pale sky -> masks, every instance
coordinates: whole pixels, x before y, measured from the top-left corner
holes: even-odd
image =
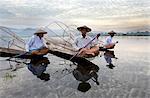
[[[149,30],[150,32],[150,0],[0,0],[0,25],[5,26],[22,28],[23,27],[39,27],[44,26],[54,21],[60,21],[64,23],[69,25],[72,24],[79,26],[86,25],[90,27],[95,31],[107,31],[114,30],[119,32],[132,31],[142,31]]]

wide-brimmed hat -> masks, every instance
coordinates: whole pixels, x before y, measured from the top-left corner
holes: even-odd
[[[115,34],[117,33],[113,31],[109,31],[111,32],[108,32],[108,34]]]
[[[37,30],[34,34],[47,34],[47,32],[41,29]]]
[[[92,29],[86,26],[80,26],[82,27],[77,27],[77,30],[81,31],[82,29],[86,29],[87,32],[90,32],[91,30]]]

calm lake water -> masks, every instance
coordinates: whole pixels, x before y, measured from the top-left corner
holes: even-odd
[[[99,56],[91,61],[96,64],[99,68],[98,73],[97,71],[99,86],[90,78],[87,82],[92,86],[88,91],[84,93],[78,90],[79,85],[81,82],[76,80],[72,73],[72,71],[77,68],[75,66],[69,67],[70,62],[66,61],[64,64],[64,60],[49,54],[48,58],[50,59],[51,64],[48,65],[46,72],[50,74],[50,80],[46,82],[38,78],[29,71],[26,67],[18,69],[17,71],[3,70],[1,69],[9,68],[8,62],[4,61],[0,62],[0,89],[0,98],[56,98],[150,98],[150,37],[146,36],[132,36],[124,37],[118,36],[113,39],[119,41],[114,50],[108,53],[102,52]],[[106,58],[113,65],[114,65],[113,69],[109,68],[109,67],[105,65],[110,65],[106,62]],[[83,89],[90,85],[84,85],[82,88]],[[105,37],[100,38],[103,40]]]

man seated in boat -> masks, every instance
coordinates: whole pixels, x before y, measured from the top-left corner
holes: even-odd
[[[49,49],[47,47],[46,43],[45,43],[43,38],[44,34],[47,34],[47,32],[43,30],[39,29],[40,30],[37,30],[34,34],[29,40],[26,45],[26,50],[27,52],[31,52],[32,55],[46,55],[47,54]]]
[[[76,50],[79,51],[79,56],[85,57],[92,56],[97,56],[99,53],[99,48],[96,44],[96,40],[97,40],[100,35],[100,34],[97,35],[97,39],[96,38],[93,42],[89,43],[92,39],[91,37],[86,34],[91,31],[91,28],[90,28],[86,26],[80,26],[82,27],[78,27],[77,30],[79,30],[81,32],[81,36],[77,37],[76,40],[75,40],[73,45]]]
[[[113,49],[115,46],[117,42],[118,44],[118,41],[114,42],[112,40],[114,36],[116,33],[117,32],[111,31],[107,33],[111,36],[109,36],[106,38],[104,48],[109,49]]]

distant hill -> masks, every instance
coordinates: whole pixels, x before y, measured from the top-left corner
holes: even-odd
[[[37,29],[33,28],[20,29],[10,28],[11,30],[12,31],[16,33],[17,35],[22,36],[32,36],[34,33],[34,31],[35,33]]]
[[[33,35],[37,30],[37,28],[29,28],[21,29],[13,28],[1,26],[0,27],[4,28],[3,27],[8,29],[12,31],[12,32],[17,34],[18,35],[22,37],[28,37]],[[45,29],[45,31],[47,31],[50,37],[51,36],[62,36],[64,32],[63,30],[51,30]]]
[[[31,36],[36,32],[37,28],[31,28],[19,29],[15,28],[5,27],[11,30],[13,32],[22,37],[27,37]],[[149,31],[145,31],[143,32],[126,32],[122,33],[124,32],[119,32],[118,34],[118,31],[116,35],[119,36],[150,36],[150,32]],[[61,36],[63,36],[64,33],[67,34],[66,31],[65,33],[63,29],[56,30],[58,29],[53,30],[55,29],[52,30],[44,29],[48,32],[49,36],[58,36],[56,37]],[[93,32],[88,34],[91,36],[95,36],[93,35],[100,33],[102,37],[103,36],[107,36],[109,34],[107,32],[99,31],[91,31]],[[2,26],[0,26],[0,27],[4,27]]]

